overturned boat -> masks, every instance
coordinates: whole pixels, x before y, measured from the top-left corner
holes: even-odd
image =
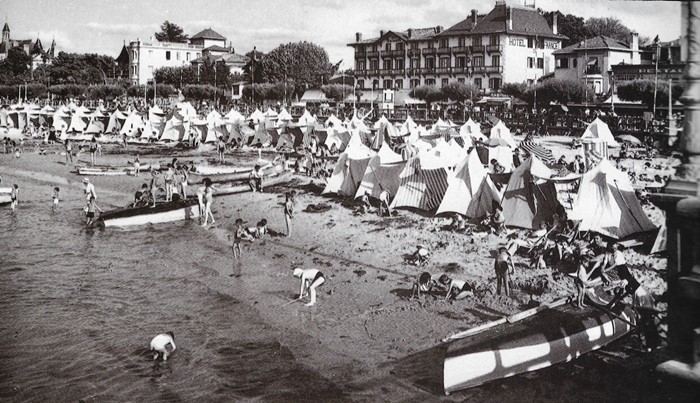
[[[187,198],[189,199],[158,203],[154,207],[150,206],[138,207],[128,207],[120,209],[108,211],[101,214],[97,223],[106,227],[121,227],[163,223],[191,219],[198,218],[200,215],[199,204],[197,198]]]
[[[216,184],[215,187],[216,191],[214,196],[242,193],[251,191],[250,185],[246,182],[236,181]],[[285,183],[291,181],[293,173],[289,171],[280,171],[278,172],[273,172],[268,175],[264,176],[263,183],[263,190],[268,187]]]
[[[619,304],[612,311],[605,307],[603,298],[593,293],[588,293],[594,305],[582,310],[569,304],[563,304],[511,322],[505,319],[496,326],[481,326],[485,331],[473,332],[451,344],[448,348],[444,363],[444,390],[447,395],[451,392],[476,386],[492,381],[570,361],[585,353],[595,350],[627,334],[635,326],[635,316],[632,308]]]

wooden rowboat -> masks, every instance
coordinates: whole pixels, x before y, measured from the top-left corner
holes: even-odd
[[[154,207],[147,206],[143,207],[130,207],[109,211],[101,214],[97,222],[106,227],[121,227],[163,223],[198,218],[200,214],[198,202],[197,198],[187,198],[189,199],[170,202],[159,203]]]
[[[620,305],[614,312],[595,304],[584,309],[579,309],[569,304],[554,307],[512,323],[506,321],[453,343],[448,348],[444,363],[444,390],[447,395],[451,392],[476,386],[492,381],[570,361],[585,353],[595,350],[627,334],[635,324],[635,316],[631,308]],[[589,294],[593,302],[605,302],[602,298],[594,294]]]
[[[233,174],[245,172],[249,173],[255,168],[251,166],[229,165],[223,164],[221,165],[201,165],[197,166],[196,170],[192,175],[209,176],[214,175],[229,174]],[[266,162],[265,164],[261,164],[263,168],[271,166],[273,164],[270,162]]]
[[[221,183],[248,180],[253,169],[243,172],[227,174],[207,175],[208,176],[190,174],[190,177],[188,181],[191,184],[198,184],[203,182],[204,178],[209,178],[212,183]],[[284,166],[282,164],[273,166],[269,165],[262,169],[264,177],[280,173],[284,170]]]
[[[109,168],[105,167],[101,168],[97,167],[78,167],[76,172],[80,175],[89,176],[120,176],[134,174],[135,170],[133,167],[129,168]]]
[[[242,193],[251,191],[250,187],[248,183],[243,183],[239,182],[235,182],[219,184],[217,185],[215,194],[216,196]],[[265,188],[287,182],[291,180],[293,176],[292,172],[287,171],[285,172],[276,173],[265,177],[263,181],[263,186]]]

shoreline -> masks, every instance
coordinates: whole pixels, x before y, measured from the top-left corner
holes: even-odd
[[[280,342],[294,352],[296,359],[338,384],[351,400],[370,400],[379,396],[392,401],[413,401],[436,400],[443,394],[434,385],[441,376],[441,339],[449,334],[525,309],[530,296],[516,289],[514,298],[495,295],[495,276],[492,272],[493,251],[506,240],[493,235],[474,237],[440,230],[447,220],[423,216],[399,209],[397,217],[381,218],[371,213],[357,216],[337,198],[319,196],[323,186],[307,177],[297,176],[294,187],[298,191],[293,237],[270,236],[262,242],[244,244],[243,257],[218,275],[208,280],[209,286],[233,296],[254,308],[269,326]],[[284,186],[275,186],[272,193],[249,193],[215,198],[213,208],[217,222],[202,233],[217,243],[213,250],[231,250],[226,235],[237,217],[251,224],[265,217],[272,231],[285,232],[282,208]],[[80,178],[70,173],[60,153],[42,156],[25,153],[18,161],[8,155],[0,158],[10,171],[3,172],[4,184],[17,177],[51,185],[59,178],[66,180],[61,197],[82,198]],[[435,274],[448,273],[454,278],[467,280],[485,292],[461,301],[444,302],[439,298],[426,297],[422,302],[408,300],[412,284],[423,270]],[[92,177],[102,206],[128,204],[145,177]],[[306,307],[299,303],[286,304],[298,291],[298,280],[291,275],[292,262],[303,267],[321,269],[328,281],[320,287],[317,306]],[[656,294],[665,284],[658,276],[666,260],[654,257],[650,268],[642,272],[642,284]],[[417,243],[425,243],[434,253],[427,267],[415,267],[404,263],[404,255],[412,253]],[[573,282],[566,279],[535,299],[544,303],[574,292]],[[546,275],[527,267],[526,258],[516,257],[516,280]],[[494,384],[451,394],[446,400],[452,401],[495,389]],[[308,213],[301,211],[311,203],[331,205],[330,210],[322,213]],[[98,162],[126,159],[126,154],[98,156]],[[649,264],[648,256],[638,255],[629,260],[634,265]],[[505,399],[517,399],[519,395],[512,387],[501,396]],[[519,377],[523,390],[529,386]],[[556,374],[565,364],[552,370]]]

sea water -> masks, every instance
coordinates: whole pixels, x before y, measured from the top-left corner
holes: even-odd
[[[216,242],[194,222],[181,222],[128,229],[85,229],[80,189],[62,189],[64,199],[55,213],[51,211],[50,184],[24,179],[21,186],[19,209],[13,213],[8,206],[0,206],[0,401],[53,401],[227,401],[250,400],[273,401],[331,401],[346,400],[340,388],[313,370],[298,363],[293,354],[293,346],[285,346],[273,337],[274,333],[245,300],[233,297],[241,294],[234,277],[229,279],[231,261],[228,248]],[[177,349],[166,362],[154,361],[147,349],[152,336],[169,330],[174,331]],[[6,183],[14,180],[5,175]]]

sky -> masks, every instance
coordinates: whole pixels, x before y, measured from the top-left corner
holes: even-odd
[[[114,57],[118,56],[123,43],[139,38],[149,40],[165,20],[180,25],[189,36],[210,27],[231,41],[237,53],[248,53],[255,45],[259,51],[267,52],[284,43],[303,41],[312,42],[326,49],[331,62],[336,63],[342,60],[341,68],[352,68],[353,50],[346,45],[354,41],[356,32],[361,32],[364,38],[378,37],[380,30],[404,31],[408,28],[423,28],[441,25],[446,29],[466,18],[471,9],[477,9],[481,15],[487,13],[494,7],[494,0],[205,0],[5,0],[0,0],[0,15],[10,27],[12,39],[40,39],[46,48],[55,37],[58,51],[107,54]],[[541,0],[526,0],[547,11],[558,10],[565,14],[573,14],[582,17],[614,17],[619,19],[629,28],[649,38],[659,35],[661,42],[676,39],[680,36],[680,1]],[[507,0],[507,4],[522,5],[524,0]]]

